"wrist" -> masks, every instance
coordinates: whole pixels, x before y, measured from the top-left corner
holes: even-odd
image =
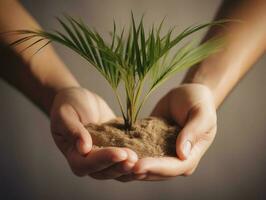
[[[62,63],[57,63],[57,67],[52,70],[48,69],[52,67],[50,65],[48,66],[42,66],[38,68],[44,72],[42,73],[35,73],[38,74],[42,74],[42,75],[39,79],[43,89],[41,97],[41,101],[44,107],[45,112],[48,114],[50,113],[51,107],[55,97],[57,94],[64,90],[72,88],[76,88],[80,87],[80,85],[76,79],[74,77]],[[38,69],[37,66],[36,69]]]
[[[212,75],[207,70],[205,73],[205,68],[198,66],[196,66],[196,67],[190,70],[187,75],[182,82],[181,85],[191,84],[205,87],[208,90],[212,97],[215,104],[216,109],[217,108],[221,102],[219,95],[216,91],[221,89],[220,85],[221,86],[219,79],[218,80],[212,77]]]
[[[55,98],[58,94],[64,91],[75,88],[79,88],[79,86],[72,85],[74,86],[66,85],[68,86],[57,88],[53,88],[47,87],[43,90],[45,91],[42,96],[42,100],[41,101],[43,109],[48,116],[50,112]]]
[[[49,114],[54,98],[59,91],[69,88],[80,87],[80,85],[68,68],[58,56],[52,47],[48,45],[48,47],[44,49],[33,57],[28,63],[28,72],[36,81],[37,85],[35,93],[39,98],[39,102],[36,103],[41,104],[41,108],[48,114]]]

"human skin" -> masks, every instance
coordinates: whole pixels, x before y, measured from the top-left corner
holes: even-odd
[[[182,127],[176,142],[176,148],[177,158],[145,158],[138,161],[134,169],[135,174],[139,174],[138,178],[142,180],[162,180],[181,175],[191,175],[195,170],[200,160],[213,141],[217,130],[217,120],[216,111],[223,101],[233,88],[248,71],[259,58],[264,54],[266,47],[266,0],[238,0],[236,1],[224,1],[219,10],[216,19],[222,19],[226,18],[240,20],[241,22],[234,21],[227,23],[225,28],[214,27],[210,29],[205,39],[215,36],[223,35],[225,38],[225,46],[223,50],[211,56],[196,66],[189,70],[180,86],[172,90],[168,93],[158,102],[153,111],[152,115],[164,118],[175,122]],[[135,180],[133,176],[124,176],[119,178],[123,181]]]
[[[81,176],[99,174],[106,179],[110,178],[109,174],[100,173],[107,168],[112,172],[112,177],[118,177],[131,172],[133,167],[138,159],[136,153],[129,149],[125,148],[103,148],[99,149],[93,148],[92,140],[89,133],[83,126],[88,123],[101,123],[109,120],[115,117],[115,115],[103,99],[97,95],[81,87],[77,81],[57,55],[51,46],[48,46],[32,57],[36,50],[41,47],[44,43],[35,46],[22,53],[22,50],[30,44],[26,43],[15,47],[10,47],[8,44],[19,39],[19,36],[14,34],[6,34],[3,32],[22,29],[40,29],[39,25],[35,21],[17,1],[13,0],[0,0],[0,64],[1,68],[0,73],[0,77],[19,90],[24,94],[50,117],[51,121],[51,132],[56,144],[66,158],[72,170],[76,175]]]
[[[87,174],[97,179],[115,179],[121,181],[144,180],[162,180],[181,175],[189,175],[193,173],[202,157],[214,139],[216,132],[216,110],[233,87],[264,52],[266,36],[265,23],[265,0],[246,0],[244,1],[234,1],[233,5],[227,2],[221,7],[217,18],[227,18],[240,19],[244,23],[228,23],[225,29],[214,28],[209,31],[206,38],[222,34],[226,36],[226,46],[224,50],[210,57],[188,72],[182,84],[168,93],[161,99],[153,110],[152,115],[163,117],[169,120],[174,120],[182,129],[176,141],[177,158],[145,158],[137,161],[136,154],[128,149],[117,148],[95,149],[91,150],[92,144],[90,136],[83,126],[88,122],[100,123],[115,117],[106,103],[99,96],[80,87],[78,83],[54,52],[50,45],[37,54],[28,63],[28,58],[39,46],[30,49],[24,54],[19,53],[22,47],[10,49],[1,44],[4,54],[0,54],[1,66],[7,65],[11,66],[0,72],[2,77],[8,82],[16,87],[26,95],[36,104],[47,113],[51,113],[51,127],[56,144],[66,157],[74,173],[79,176],[83,176]],[[32,28],[37,26],[33,19],[29,17],[16,1],[2,0],[0,4],[0,31]],[[5,44],[15,40],[14,36],[1,35],[0,43]],[[28,22],[19,23],[19,19]],[[8,17],[8,23],[4,20]],[[16,75],[11,71],[17,71]]]

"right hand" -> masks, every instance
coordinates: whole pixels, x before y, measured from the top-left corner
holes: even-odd
[[[96,179],[114,179],[126,174],[130,174],[134,166],[138,159],[137,154],[133,151],[127,148],[108,147],[104,148],[96,148],[93,146],[91,136],[84,126],[89,123],[102,123],[112,119],[115,115],[103,99],[83,88],[69,88],[59,91],[55,98],[50,112],[51,124],[51,129],[54,140],[57,146],[65,156],[74,174],[78,176],[83,176],[88,175]]]

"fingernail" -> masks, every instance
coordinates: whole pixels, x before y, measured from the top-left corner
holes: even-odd
[[[187,159],[189,155],[191,150],[192,145],[190,141],[186,141],[184,144],[183,150],[183,154],[184,154]]]

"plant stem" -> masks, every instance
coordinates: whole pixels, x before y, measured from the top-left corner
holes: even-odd
[[[138,84],[135,95],[134,96],[134,101],[133,99],[134,105],[137,105],[139,101],[140,96],[142,92],[144,83],[144,78],[142,81],[141,79],[138,83]],[[135,123],[137,118],[136,116],[136,112],[134,107],[133,119],[133,123]]]
[[[127,97],[127,113],[125,123],[125,130],[127,131],[131,130],[132,126],[132,103],[129,97]]]
[[[151,88],[147,94],[145,96],[141,102],[138,108],[134,117],[134,121],[136,121],[137,118],[142,107],[148,98],[150,94],[151,94],[154,89],[155,88]]]
[[[119,104],[119,107],[123,117],[124,121],[126,121],[126,118],[123,106],[122,105],[121,100],[117,92],[117,89],[113,88],[116,98]]]

